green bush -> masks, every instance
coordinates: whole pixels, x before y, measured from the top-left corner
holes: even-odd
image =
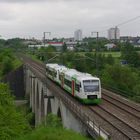
[[[0,83],[0,140],[12,140],[19,136],[24,134],[30,131],[30,127],[27,121],[21,113],[17,112],[16,108],[14,104],[14,98],[10,95],[10,91],[7,85],[2,83]]]
[[[52,114],[49,114],[46,118],[45,123],[47,127],[54,127],[55,128],[62,127],[62,124],[60,119],[56,116]]]

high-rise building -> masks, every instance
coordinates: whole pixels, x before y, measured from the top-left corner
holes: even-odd
[[[108,31],[108,39],[111,40],[116,39],[120,39],[120,32],[119,28],[115,27],[116,28],[110,28]]]
[[[74,40],[77,41],[82,41],[82,30],[79,29],[75,31],[74,34]]]

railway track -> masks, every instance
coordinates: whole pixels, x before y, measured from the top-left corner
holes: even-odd
[[[139,121],[139,124],[140,125],[140,115],[139,106],[136,107],[138,108],[134,108],[133,106],[128,105],[123,102],[120,101],[120,100],[113,98],[115,97],[110,97],[110,95],[106,95],[104,93],[102,97],[104,101],[105,102],[109,102],[107,103],[113,106],[118,108],[119,110],[123,110],[124,113],[125,111],[125,113],[130,115],[134,117],[135,120],[136,118],[138,124]],[[140,126],[139,125],[139,128],[140,128]]]
[[[102,89],[103,101],[101,105],[95,106],[88,106],[80,105],[90,117],[92,119],[99,124],[99,126],[103,127],[111,136],[111,139],[116,140],[140,140],[140,109],[139,105],[137,105],[111,93],[111,92],[105,89]],[[25,57],[24,60],[25,62],[26,60],[27,64],[43,76],[46,72],[45,71],[45,65],[41,63],[37,62],[34,61],[29,58]]]
[[[110,98],[112,100],[120,104],[124,105],[124,107],[128,109],[128,108],[131,109],[132,112],[133,110],[137,112],[133,112],[135,113],[139,113],[139,117],[140,115],[140,104],[133,103],[131,100],[131,102],[128,100],[124,98],[122,98],[122,96],[117,95],[110,91],[102,88],[102,94],[104,99]]]
[[[140,132],[135,129],[134,128],[130,126],[126,123],[122,121],[117,117],[113,114],[102,107],[100,106],[90,106],[90,108],[89,106],[90,110],[97,114],[101,119],[105,121],[105,123],[101,126],[106,127],[111,127],[109,128],[111,129],[107,128],[111,135],[111,137],[114,137],[112,138],[117,140],[120,139],[129,139],[134,140],[132,139],[139,140],[140,140]]]

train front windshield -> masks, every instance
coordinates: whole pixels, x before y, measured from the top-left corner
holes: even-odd
[[[99,80],[84,80],[83,83],[84,88],[84,92],[92,92],[99,91]]]

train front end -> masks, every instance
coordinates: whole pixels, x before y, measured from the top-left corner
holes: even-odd
[[[101,102],[101,86],[100,79],[96,77],[90,77],[88,78],[89,77],[82,79],[81,84],[82,90],[81,101],[85,104],[100,104]]]

